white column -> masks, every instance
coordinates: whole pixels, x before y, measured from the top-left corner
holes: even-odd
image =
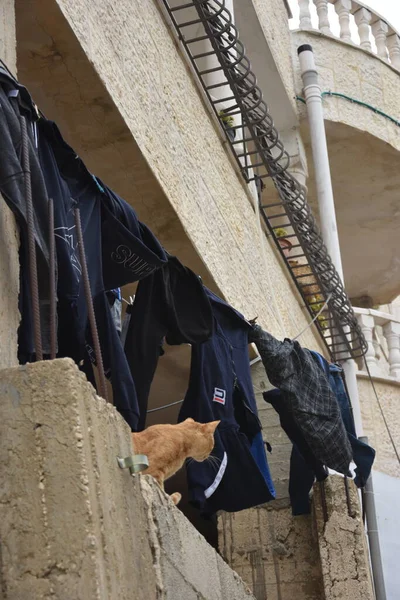
[[[318,78],[311,46],[305,45],[299,48],[299,56],[304,86],[304,92],[307,108],[311,139],[312,152],[315,170],[316,187],[320,218],[322,236],[330,254],[332,261],[343,281],[343,271],[340,250],[331,178],[329,161],[325,130],[321,91],[318,82]]]
[[[307,44],[298,49],[300,64],[308,115],[318,201],[322,236],[334,265],[342,281],[344,281],[342,264],[336,218],[325,129],[321,92],[318,82],[318,76],[311,46]],[[343,365],[353,409],[353,413],[356,427],[357,435],[363,435],[361,414],[358,391],[355,362],[350,358],[344,361]]]
[[[377,48],[377,52],[378,56],[386,60],[387,60],[388,56],[386,41],[388,30],[389,29],[387,23],[379,19],[379,20],[372,24],[371,28],[373,36],[374,36]]]
[[[368,348],[365,356],[365,360],[372,375],[377,375],[378,368],[374,343],[374,328],[375,324],[373,316],[365,314],[360,314],[362,315],[358,315],[358,321],[366,340],[368,344]]]
[[[400,380],[400,323],[390,321],[383,326],[383,332],[385,337],[387,341],[389,353],[390,375]]]
[[[331,34],[329,21],[328,10],[328,0],[313,0],[316,7],[318,17],[319,25],[319,30],[323,33]]]
[[[360,38],[360,44],[361,48],[371,51],[372,50],[370,40],[370,30],[371,12],[364,8],[360,8],[354,15],[356,24],[357,24]]]
[[[299,25],[300,29],[310,29],[312,28],[311,17],[309,6],[309,1],[311,0],[298,0],[299,7],[300,11],[299,18],[300,16],[300,21]]]
[[[352,0],[337,0],[334,5],[335,10],[338,15],[339,19],[340,27],[340,37],[343,41],[347,42],[351,42],[350,17],[350,13],[352,6]]]
[[[387,45],[391,64],[396,68],[400,70],[400,38],[398,34],[394,33],[387,37]]]

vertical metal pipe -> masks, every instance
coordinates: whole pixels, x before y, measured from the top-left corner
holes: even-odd
[[[386,600],[386,594],[383,570],[378,527],[376,512],[373,482],[372,477],[370,476],[364,488],[364,495],[365,509],[367,520],[367,532],[368,536],[375,591],[376,599],[379,600]],[[363,436],[359,439],[368,444],[368,437]]]
[[[316,184],[322,234],[333,263],[344,283],[343,272],[336,218],[325,129],[321,90],[318,83],[318,74],[316,69],[312,47],[306,43],[298,48],[299,59],[309,122],[313,160],[315,169]],[[351,358],[344,361],[343,366],[352,406],[357,435],[363,436],[361,414],[355,364]],[[370,545],[370,555],[377,600],[386,600],[380,551],[373,551]],[[369,500],[366,506],[367,522],[373,524],[372,530],[377,532],[373,544],[379,544],[375,506],[372,494],[366,494]],[[370,484],[372,487],[372,479],[370,478]]]
[[[85,297],[88,311],[88,316],[94,348],[97,367],[98,369],[100,393],[102,397],[108,401],[108,397],[106,381],[102,356],[98,333],[92,298],[89,277],[86,260],[80,213],[80,209],[77,205],[74,210],[78,248],[81,266]]]
[[[55,248],[54,225],[54,205],[53,200],[51,197],[48,204],[49,216],[49,284],[50,306],[50,359],[55,359],[57,350],[57,330],[56,307],[56,263]]]
[[[43,360],[41,329],[40,308],[36,251],[36,245],[34,231],[34,215],[32,197],[31,176],[30,167],[28,137],[27,126],[25,117],[20,115],[22,154],[22,166],[24,174],[24,179],[26,206],[26,213],[28,240],[29,270],[30,291],[31,295],[35,349],[36,361]]]

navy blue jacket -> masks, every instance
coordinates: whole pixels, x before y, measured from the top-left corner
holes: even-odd
[[[218,510],[237,511],[267,502],[275,497],[275,493],[268,467],[251,379],[248,349],[248,332],[251,326],[239,313],[207,289],[214,317],[214,333],[207,342],[192,345],[192,358],[189,385],[179,416],[179,421],[191,417],[200,422],[222,420],[215,433],[215,444],[213,455],[217,457],[219,466],[210,461],[199,463],[192,461],[186,467],[191,501],[205,513],[213,513]]]
[[[89,325],[75,230],[74,208],[77,203],[80,209],[87,264],[94,307],[106,375],[111,379],[115,406],[133,429],[137,428],[139,412],[134,385],[124,351],[110,311],[106,291],[144,278],[163,265],[167,260],[164,250],[148,228],[139,222],[133,209],[113,192],[90,174],[82,161],[63,139],[55,124],[41,117],[38,123],[39,143],[39,154],[48,194],[54,201],[56,246],[58,267],[58,356],[71,356],[77,363],[84,361],[83,370],[94,384],[92,365],[95,359]]]

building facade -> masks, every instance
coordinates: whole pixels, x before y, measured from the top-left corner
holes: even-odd
[[[204,283],[249,319],[256,317],[262,326],[279,339],[299,337],[301,345],[329,357],[337,328],[341,335],[337,358],[345,360],[354,348],[363,431],[377,452],[373,478],[387,598],[394,600],[400,582],[395,562],[400,526],[394,511],[399,482],[400,425],[396,407],[400,396],[400,317],[395,299],[400,292],[399,253],[396,233],[400,216],[398,201],[400,38],[390,24],[355,0],[299,2],[299,28],[289,28],[290,11],[285,0],[167,1],[1,0],[3,17],[0,32],[1,58],[29,91],[46,117],[54,120],[91,171],[130,203],[166,249],[203,278]],[[77,598],[266,599],[374,598],[367,543],[357,492],[339,476],[331,476],[323,489],[315,487],[312,515],[292,517],[287,490],[291,444],[279,426],[278,418],[262,399],[262,392],[271,387],[256,353],[251,354],[253,381],[266,440],[274,447],[269,460],[277,491],[276,501],[244,512],[219,514],[218,528],[201,524],[183,496],[182,515],[149,480],[118,469],[116,457],[131,455],[129,430],[115,410],[99,398],[68,358],[17,367],[18,292],[19,288],[18,227],[5,203],[0,206],[1,350],[0,457],[3,485],[0,507],[1,599]],[[320,223],[310,133],[296,48],[311,43],[320,81],[345,284],[354,312],[329,257],[314,250],[320,235],[307,207]],[[150,406],[155,409],[182,399],[188,385],[190,354],[187,345],[167,347],[151,389]],[[241,46],[257,79],[256,97],[228,75]],[[178,407],[149,414],[148,424],[177,421]],[[260,143],[269,114],[275,123],[266,148]],[[228,29],[221,43],[219,10]],[[255,120],[262,98],[269,110]],[[219,557],[189,521],[218,549]],[[296,222],[296,201],[304,202]],[[282,169],[281,148],[289,159]],[[124,297],[134,293],[134,287],[126,287]],[[186,485],[178,476],[173,485]],[[234,46],[235,34],[243,45]],[[285,250],[282,238],[291,241]]]

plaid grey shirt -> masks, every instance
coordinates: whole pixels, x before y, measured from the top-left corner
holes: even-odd
[[[249,341],[256,344],[270,382],[282,391],[282,400],[285,404],[285,408],[290,412],[316,458],[328,467],[344,474],[349,474],[349,465],[352,459],[352,451],[341,415],[339,405],[326,377],[314,360],[310,351],[302,348],[298,342],[285,339],[282,343],[265,331],[259,325],[255,325],[249,335]]]

